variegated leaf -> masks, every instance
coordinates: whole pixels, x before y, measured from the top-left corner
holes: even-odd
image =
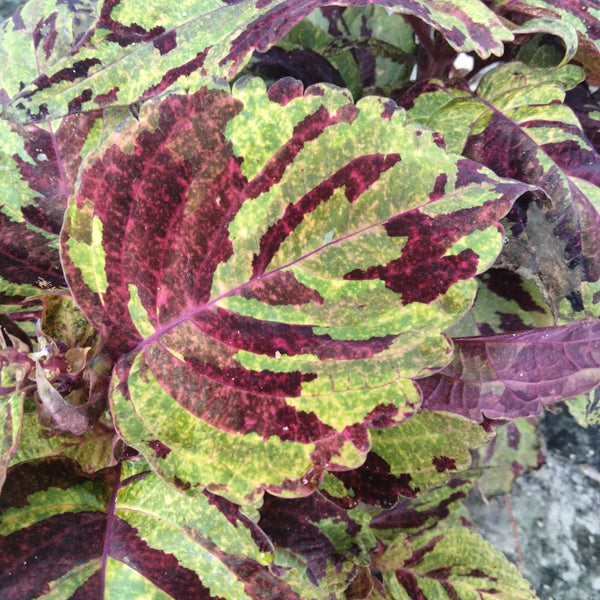
[[[565,24],[565,29],[575,28],[579,38],[579,49],[575,58],[584,65],[588,81],[594,85],[600,84],[600,2],[596,0],[587,0],[583,2],[576,0],[494,0],[493,5],[498,14],[503,16],[509,14],[517,21],[524,16],[548,19],[556,22]]]
[[[404,103],[410,104],[409,117],[442,132],[448,148],[480,161],[498,174],[536,185],[546,193],[546,199],[528,197],[516,205],[504,221],[510,234],[498,264],[528,279],[535,279],[557,323],[581,317],[584,309],[594,314],[593,298],[600,275],[598,238],[596,234],[600,221],[597,208],[600,204],[600,157],[586,137],[575,115],[563,102],[566,91],[577,84],[581,75],[573,65],[551,70],[531,68],[519,63],[509,63],[484,76],[475,94],[465,87],[448,87],[436,82],[423,84],[404,96]],[[585,308],[583,296],[592,302]],[[456,119],[456,113],[464,114],[464,119]]]
[[[0,502],[0,592],[4,598],[39,598],[43,596],[97,598],[126,597],[130,599],[159,598],[179,600],[194,598],[229,600],[263,600],[274,598],[297,600],[327,600],[329,596],[308,580],[305,573],[292,570],[288,565],[277,564],[271,544],[262,531],[234,505],[224,499],[207,494],[191,498],[174,491],[149,470],[144,461],[131,462],[91,475],[82,472],[74,461],[66,459],[47,459],[19,464],[11,468]]]
[[[528,186],[498,178],[472,162],[446,153],[426,128],[405,125],[404,113],[388,101],[367,97],[354,106],[345,92],[321,85],[303,93],[300,83],[287,78],[266,92],[260,80],[241,80],[232,90],[214,82],[193,95],[175,95],[145,104],[138,120],[129,119],[83,167],[78,190],[68,210],[62,240],[65,271],[77,303],[115,350],[135,352],[120,359],[113,381],[112,406],[118,428],[125,441],[142,452],[157,471],[191,493],[204,486],[238,501],[248,501],[265,488],[282,495],[308,493],[325,470],[360,466],[371,443],[366,426],[380,422],[399,423],[415,410],[420,398],[410,378],[449,361],[449,345],[440,333],[469,309],[476,286],[473,276],[491,266],[502,244],[497,221]]]
[[[128,104],[154,96],[174,85],[188,89],[202,74],[232,79],[244,66],[254,50],[265,51],[315,9],[333,5],[337,6],[360,7],[372,4],[371,0],[281,0],[266,2],[251,0],[183,0],[166,11],[162,0],[151,0],[141,5],[134,0],[111,0],[103,3],[96,19],[83,36],[79,47],[32,81],[23,81],[24,87],[12,101],[6,112],[14,120],[39,121],[115,103]],[[477,0],[377,0],[379,4],[392,11],[412,16],[439,31],[456,50],[468,52],[474,51],[483,57],[502,54],[503,42],[513,40],[513,35],[484,3]],[[10,37],[6,42],[16,54],[23,42]]]

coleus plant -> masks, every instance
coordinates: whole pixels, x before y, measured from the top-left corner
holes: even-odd
[[[0,307],[1,344],[0,587],[2,598],[437,599],[534,599],[536,594],[514,566],[472,529],[461,503],[479,480],[488,492],[506,488],[536,452],[534,418],[545,405],[573,398],[581,418],[595,423],[600,364],[599,114],[594,86],[600,83],[600,3],[569,0],[325,0],[181,0],[172,7],[156,0],[31,0],[4,23],[0,40],[1,164]],[[461,71],[455,58],[470,54],[474,67]],[[499,464],[508,464],[508,475],[489,476]],[[471,460],[479,447],[479,470]]]

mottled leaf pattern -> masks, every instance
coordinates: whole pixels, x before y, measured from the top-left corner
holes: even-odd
[[[391,598],[458,600],[476,598],[491,600],[499,597],[513,600],[533,600],[537,598],[531,585],[524,581],[517,568],[489,543],[475,533],[463,528],[449,528],[439,532],[434,530],[410,537],[387,548],[385,554],[378,559],[384,568],[384,582],[391,591]]]
[[[543,461],[541,448],[536,419],[522,419],[516,421],[512,421],[503,426],[497,428],[495,438],[485,447],[477,450],[475,462],[482,470],[482,474],[477,483],[477,489],[485,498],[498,494],[509,494],[517,477],[527,470],[540,467]]]
[[[13,302],[38,293],[48,288],[65,286],[58,250],[58,238],[68,197],[72,193],[81,159],[81,151],[95,122],[100,115],[96,112],[74,117],[68,117],[61,122],[39,126],[12,126],[0,119],[0,136],[3,142],[0,151],[0,224],[2,231],[0,242],[0,292],[10,297]]]
[[[130,598],[169,598],[185,600],[194,597],[210,599],[327,598],[300,573],[294,585],[301,593],[294,591],[285,581],[286,568],[273,563],[272,546],[262,531],[233,505],[222,498],[205,495],[192,498],[180,494],[165,484],[141,462],[129,463],[91,475],[81,472],[74,462],[64,459],[48,459],[19,465],[12,469],[0,500],[0,587],[5,597],[19,598],[36,597],[48,590],[61,597],[109,597],[122,591]]]
[[[600,375],[600,324],[596,321],[581,320],[561,327],[535,329],[518,333],[455,339],[455,354],[451,363],[437,374],[418,380],[424,396],[424,406],[433,410],[445,410],[459,414],[476,421],[487,419],[515,419],[539,414],[543,405],[572,398],[596,386]]]
[[[243,0],[228,2],[217,0],[184,0],[169,10],[164,10],[164,3],[157,0],[145,2],[143,7],[133,0],[110,0],[103,3],[97,19],[84,36],[83,43],[76,53],[53,65],[52,69],[37,78],[14,98],[8,111],[12,118],[38,121],[65,115],[65,106],[70,114],[115,103],[127,104],[156,95],[174,84],[184,88],[193,85],[197,75],[212,75],[232,79],[248,61],[253,50],[265,51],[315,9],[330,5],[357,7],[373,4],[367,0],[281,0],[266,2]],[[413,16],[438,30],[457,50],[474,51],[484,57],[503,52],[503,42],[512,40],[513,35],[482,2],[471,0],[379,0],[379,4],[393,11]]]
[[[500,15],[511,14],[513,19],[517,19],[522,15],[550,19],[558,23],[563,22],[577,31],[579,38],[579,50],[575,58],[585,65],[587,73],[587,78],[590,83],[597,86],[600,82],[600,3],[596,0],[589,0],[582,2],[575,0],[497,0],[493,3],[496,10]]]
[[[431,81],[403,97],[411,106],[409,116],[442,132],[449,148],[461,152],[493,169],[497,174],[529,182],[545,192],[547,198],[527,198],[515,205],[505,222],[509,235],[499,265],[536,282],[552,312],[555,321],[573,320],[584,308],[583,295],[592,301],[600,274],[597,258],[600,254],[596,232],[600,223],[597,208],[600,204],[600,157],[586,137],[575,115],[563,102],[566,90],[577,85],[579,75],[572,65],[552,70],[532,68],[519,63],[509,63],[484,76],[475,94],[464,87],[447,87]],[[464,112],[464,120],[456,120],[454,110]],[[588,293],[584,287],[595,284]]]
[[[413,498],[433,487],[443,484],[456,473],[465,471],[471,464],[471,451],[481,446],[491,438],[480,426],[448,413],[427,412],[417,414],[404,423],[393,428],[372,431],[372,446],[364,464],[355,470],[330,473],[325,475],[320,489],[328,498],[345,506],[355,505],[358,501],[384,507],[394,506],[400,498]]]
[[[470,529],[462,503],[477,482],[480,494],[506,492],[519,472],[539,461],[535,423],[517,419],[538,413],[545,404],[573,397],[572,409],[585,424],[597,421],[600,374],[600,293],[598,101],[589,86],[600,82],[598,1],[533,0],[182,0],[173,6],[154,0],[33,0],[0,26],[0,442],[0,597],[344,600],[535,600],[535,594],[515,568]],[[455,60],[459,51],[475,57],[470,76]],[[484,71],[493,54],[501,64]]]
[[[355,107],[343,92],[327,87],[310,88],[303,96],[300,83],[285,79],[266,93],[259,80],[242,80],[234,89],[207,87],[190,96],[177,95],[144,106],[139,121],[131,119],[107,143],[105,152],[84,166],[80,187],[69,208],[63,238],[66,273],[78,304],[115,348],[144,350],[119,361],[112,394],[117,427],[126,441],[140,450],[159,471],[183,488],[205,486],[240,501],[242,489],[254,495],[263,484],[274,493],[306,493],[305,473],[360,465],[369,446],[368,424],[401,422],[420,402],[410,378],[449,360],[448,342],[438,334],[466,311],[475,291],[474,275],[488,267],[499,252],[501,235],[496,222],[527,187],[496,178],[469,161],[444,153],[428,130],[404,125],[404,113],[381,99],[364,98]],[[254,455],[255,472],[242,466],[237,456]],[[277,130],[252,126],[277,121]]]
[[[345,8],[333,6],[314,11],[267,52],[255,54],[249,66],[250,72],[266,79],[276,79],[284,75],[290,75],[302,80],[307,85],[321,81],[342,85],[351,91],[355,99],[360,98],[371,89],[380,90],[403,86],[407,83],[415,61],[416,44],[413,28],[400,13],[391,13],[384,6],[372,5],[365,8]]]

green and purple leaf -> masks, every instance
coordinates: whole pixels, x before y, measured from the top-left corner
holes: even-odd
[[[576,60],[583,64],[586,70],[586,78],[591,85],[600,85],[600,3],[596,0],[587,0],[583,2],[576,0],[496,0],[493,4],[495,11],[502,16],[507,16],[519,23],[524,18],[533,17],[536,22],[542,19],[553,21],[565,25],[564,30],[575,29],[578,35],[579,49],[575,56]]]
[[[378,559],[383,577],[384,584],[391,592],[390,598],[406,598],[412,600],[438,599],[443,600],[469,600],[475,598],[490,600],[501,598],[509,600],[537,600],[533,586],[526,582],[516,567],[499,551],[477,534],[463,527],[451,527],[439,531],[433,530],[414,536],[408,536],[390,545]]]
[[[448,362],[450,347],[441,332],[463,315],[473,301],[476,275],[491,266],[503,241],[498,221],[528,186],[502,179],[469,160],[446,153],[430,130],[406,125],[404,112],[389,101],[367,97],[354,106],[344,91],[325,86],[311,87],[303,95],[301,83],[286,78],[266,92],[260,79],[238,81],[233,90],[214,82],[192,95],[176,95],[144,104],[138,120],[131,118],[85,163],[66,217],[62,240],[64,270],[77,304],[115,351],[135,351],[119,360],[113,381],[112,408],[121,437],[145,455],[156,470],[191,493],[205,486],[238,501],[248,501],[264,488],[282,495],[309,493],[323,470],[349,469],[361,465],[371,445],[367,427],[387,427],[403,421],[420,403],[412,378]],[[242,456],[254,466],[246,469]]]
[[[423,405],[432,410],[443,410],[460,414],[476,422],[484,420],[508,420],[538,415],[544,405],[576,397],[600,384],[600,321],[581,320],[564,326],[535,329],[517,333],[454,339],[455,353],[452,362],[439,372],[418,381],[423,394]]]
[[[374,3],[370,0],[281,0],[266,2],[240,0],[233,2],[205,0],[183,0],[170,10],[165,10],[163,1],[155,0],[140,4],[134,0],[110,0],[103,3],[94,21],[80,38],[81,42],[74,51],[63,54],[64,58],[30,80],[21,82],[24,86],[12,100],[6,111],[10,118],[21,122],[46,120],[115,103],[128,104],[157,95],[174,85],[186,89],[195,85],[199,76],[216,76],[231,80],[246,65],[253,51],[266,51],[315,9],[330,6],[365,7]],[[513,39],[513,35],[490,9],[478,0],[380,0],[376,3],[391,11],[411,16],[438,30],[456,51],[477,52],[482,58],[503,53],[503,43]],[[23,45],[31,46],[31,39],[22,34],[17,41],[8,36],[5,42],[13,53]],[[38,26],[50,16],[44,14]]]
[[[507,494],[511,492],[513,483],[520,475],[529,470],[539,468],[544,462],[538,429],[537,419],[520,419],[496,428],[496,434],[493,440],[485,447],[481,448],[476,451],[474,462],[483,471],[477,482],[477,490],[484,498],[499,494]]]
[[[569,321],[595,312],[592,299],[600,276],[598,230],[600,219],[597,208],[600,204],[600,157],[585,135],[574,113],[563,103],[566,91],[577,84],[581,76],[573,65],[551,70],[531,68],[519,63],[508,63],[485,75],[475,93],[464,86],[449,87],[434,81],[417,86],[402,99],[410,105],[409,116],[443,133],[448,147],[484,164],[498,174],[535,185],[546,193],[546,199],[527,197],[515,205],[504,222],[510,232],[498,265],[536,282],[557,323]],[[590,300],[584,306],[584,295]],[[455,118],[460,112],[465,119]]]
[[[355,506],[359,501],[371,506],[392,507],[402,498],[414,498],[433,487],[443,484],[457,473],[466,471],[471,465],[471,451],[485,444],[491,437],[482,427],[456,415],[439,412],[426,412],[417,414],[396,427],[371,431],[372,447],[364,463],[357,469],[325,474],[320,489],[321,493],[343,506]]]
[[[82,472],[75,462],[67,459],[47,459],[20,464],[11,469],[0,500],[0,591],[5,598],[37,598],[50,593],[63,597],[101,598],[124,594],[129,598],[168,598],[184,600],[199,598],[227,600],[265,600],[276,598],[327,600],[328,596],[306,578],[306,574],[276,562],[270,542],[259,528],[234,505],[224,499],[207,494],[192,498],[178,493],[149,471],[144,461],[130,462],[90,475]]]

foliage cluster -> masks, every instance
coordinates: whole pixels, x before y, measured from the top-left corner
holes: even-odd
[[[183,0],[170,4],[157,0],[31,0],[3,24],[0,36],[0,395],[0,595],[4,598],[121,598],[263,600],[535,599],[535,593],[516,568],[472,529],[462,503],[475,484],[486,494],[508,490],[516,474],[538,461],[535,418],[546,405],[568,399],[583,423],[597,423],[600,375],[600,107],[594,86],[600,85],[600,1],[556,0]]]

